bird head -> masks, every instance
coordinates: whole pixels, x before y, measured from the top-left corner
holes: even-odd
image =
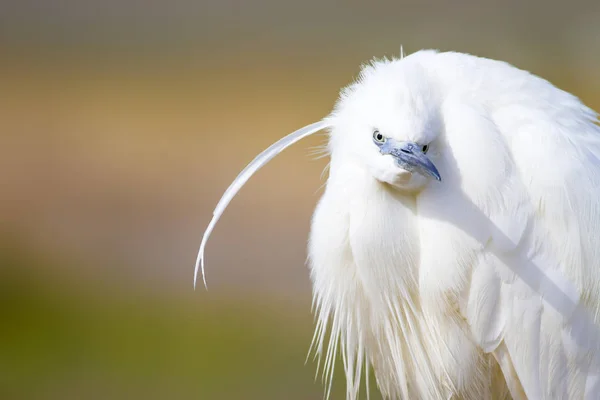
[[[343,90],[334,110],[328,120],[331,125],[329,149],[331,156],[359,166],[367,171],[375,179],[403,191],[419,191],[431,181],[440,181],[442,177],[434,162],[441,143],[437,140],[441,133],[442,126],[437,93],[431,86],[431,80],[421,65],[411,62],[410,56],[400,60],[375,62],[363,68],[358,80]]]
[[[428,75],[422,64],[413,59],[416,54],[421,58],[435,55],[436,51],[422,51],[398,60],[377,61],[363,67],[359,79],[342,91],[332,113],[322,120],[299,129],[278,140],[266,149],[244,168],[227,189],[217,205],[212,218],[202,239],[196,262],[194,284],[199,270],[204,274],[204,250],[211,233],[227,206],[252,175],[284,150],[300,140],[323,129],[330,129],[330,139],[328,143],[328,152],[331,157],[332,169],[334,164],[359,167],[379,182],[389,185],[402,192],[417,193],[432,181],[441,181],[445,171],[439,171],[435,164],[443,145],[440,139],[443,129],[440,107],[440,86],[435,80],[435,74]]]

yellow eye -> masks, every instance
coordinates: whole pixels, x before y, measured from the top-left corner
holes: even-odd
[[[386,139],[378,130],[375,130],[373,133],[373,138],[376,142],[383,143],[387,140]]]
[[[429,145],[425,145],[422,147],[422,151],[425,155],[429,149]]]

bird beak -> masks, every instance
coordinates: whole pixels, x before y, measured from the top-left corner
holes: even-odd
[[[398,166],[410,172],[417,172],[423,175],[432,177],[438,181],[441,181],[441,177],[436,167],[426,155],[418,144],[411,142],[400,142],[388,137],[385,142],[378,145],[380,149],[380,153],[386,155],[388,154],[392,156]]]

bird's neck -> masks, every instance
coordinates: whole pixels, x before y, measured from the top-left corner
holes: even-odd
[[[416,199],[414,194],[401,192],[389,185],[377,180],[362,167],[348,163],[341,165],[332,165],[329,185],[344,188],[346,201],[345,209],[349,219],[349,243],[354,259],[357,277],[371,301],[401,293],[405,296],[414,296],[418,277],[418,228],[416,214]]]

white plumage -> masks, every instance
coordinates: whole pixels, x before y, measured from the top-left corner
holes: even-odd
[[[244,170],[224,195],[204,236],[196,268],[202,265],[205,242],[225,207],[251,175],[282,150],[304,137],[324,128],[329,129],[330,170],[326,188],[313,216],[309,245],[310,270],[318,322],[312,348],[324,357],[323,372],[330,385],[334,360],[339,350],[344,362],[348,399],[357,398],[362,375],[372,367],[380,390],[385,398],[426,399],[600,399],[600,134],[595,113],[577,99],[544,80],[502,62],[457,53],[426,50],[393,60],[376,61],[364,67],[358,80],[343,91],[333,112],[324,120],[293,133],[267,149]]]

